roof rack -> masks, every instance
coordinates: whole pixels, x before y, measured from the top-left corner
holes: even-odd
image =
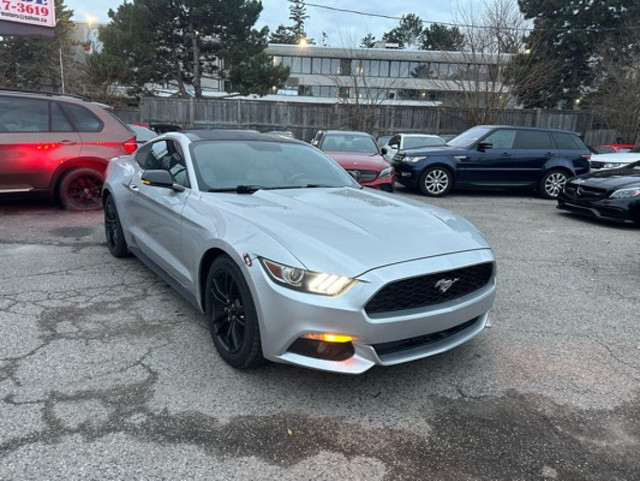
[[[77,95],[64,93],[59,93],[43,91],[31,90],[12,88],[4,87],[0,87],[0,91],[16,92],[18,93],[35,94],[44,95],[54,97],[52,96],[57,96],[73,98],[89,102],[92,100],[89,98]]]

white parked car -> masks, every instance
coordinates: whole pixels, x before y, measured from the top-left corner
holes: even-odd
[[[418,134],[396,134],[390,138],[387,144],[382,148],[383,156],[386,161],[391,162],[395,154],[400,150],[424,147],[433,147],[446,145],[446,142],[440,137],[436,135]]]
[[[590,166],[592,170],[616,169],[624,167],[635,162],[640,161],[640,148],[635,148],[630,151],[631,152],[623,153],[593,154],[590,160]]]

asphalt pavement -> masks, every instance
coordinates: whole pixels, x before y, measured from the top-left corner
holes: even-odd
[[[105,246],[101,212],[73,213],[42,203],[0,202],[0,480],[160,479],[219,480],[274,479],[282,480],[329,479],[527,480],[531,479],[638,480],[640,469],[640,228],[603,224],[557,211],[555,203],[524,194],[456,194],[433,201],[399,188],[397,193],[445,207],[465,216],[487,236],[497,256],[499,291],[492,317],[494,325],[472,341],[440,356],[389,368],[375,368],[361,376],[343,376],[272,364],[247,372],[236,371],[224,364],[215,352],[203,316],[134,258],[114,259]]]

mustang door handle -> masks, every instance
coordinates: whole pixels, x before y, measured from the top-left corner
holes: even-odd
[[[78,143],[75,141],[67,140],[63,140],[59,142],[59,143],[63,145],[75,145]]]
[[[138,190],[138,186],[134,184],[130,184],[129,187],[129,189],[135,192],[139,191]]]
[[[553,156],[553,153],[551,152],[547,152],[546,154],[545,152],[545,157],[549,158]]]
[[[505,153],[507,152],[503,153],[500,155],[503,157],[511,157],[511,154],[509,153]]]

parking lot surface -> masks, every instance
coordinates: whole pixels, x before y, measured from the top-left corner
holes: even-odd
[[[272,364],[250,372],[235,371],[217,357],[203,316],[134,258],[112,259],[105,245],[101,212],[72,213],[41,203],[0,203],[0,480],[55,479],[443,479],[538,479],[637,480],[640,469],[640,238],[639,228],[598,223],[557,211],[554,203],[523,194],[457,194],[429,201],[399,187],[398,194],[443,206],[467,217],[487,236],[497,256],[499,291],[492,317],[494,325],[474,340],[442,355],[390,368],[376,368],[356,378]]]

